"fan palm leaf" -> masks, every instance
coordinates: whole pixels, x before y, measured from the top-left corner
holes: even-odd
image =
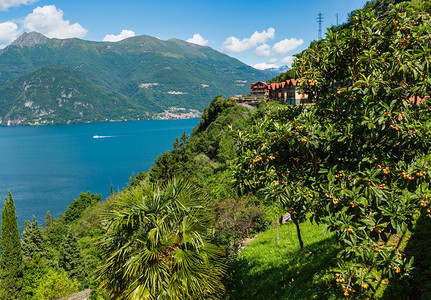
[[[113,297],[120,299],[204,299],[218,298],[223,292],[223,286],[221,282],[225,269],[222,259],[222,252],[220,248],[206,242],[205,238],[208,233],[210,223],[205,212],[204,205],[207,201],[206,196],[193,185],[185,180],[174,179],[162,185],[156,184],[148,184],[128,189],[117,195],[114,209],[105,216],[105,224],[107,228],[107,234],[102,244],[105,255],[105,263],[96,271],[102,283],[111,293]]]

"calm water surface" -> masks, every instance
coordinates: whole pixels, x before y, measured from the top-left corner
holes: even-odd
[[[50,210],[52,216],[56,218],[59,213],[63,213],[68,205],[83,192],[90,191],[97,194],[101,193],[104,198],[109,195],[111,182],[115,191],[120,190],[127,185],[130,176],[149,169],[157,156],[172,147],[173,140],[185,131],[189,134],[199,121],[199,119],[190,119],[186,120],[156,120],[110,123],[75,124],[67,125],[0,127],[0,183],[1,209],[7,192],[11,191],[15,202],[19,226],[21,232],[24,225],[24,220],[31,220],[33,214],[43,226],[46,212]]]

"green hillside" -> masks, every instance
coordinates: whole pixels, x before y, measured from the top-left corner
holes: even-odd
[[[38,70],[43,67],[53,65],[65,66],[78,71],[91,82],[112,92],[119,93],[141,106],[150,114],[159,113],[172,106],[203,110],[215,96],[222,94],[226,96],[247,93],[251,82],[268,79],[271,75],[267,72],[257,70],[235,59],[209,48],[175,39],[164,41],[148,36],[140,36],[131,38],[118,42],[95,42],[78,39],[50,39],[38,33],[33,32],[24,34],[6,48],[0,51],[0,87],[11,81]]]
[[[431,80],[431,49],[428,37],[431,30],[431,2],[415,1],[375,9],[368,6],[351,14],[349,26],[329,29],[326,37],[313,43],[299,55],[293,65],[300,87],[315,101],[314,105],[292,106],[269,101],[250,109],[236,104],[233,100],[216,97],[206,109],[190,137],[185,134],[175,139],[172,149],[159,155],[149,170],[132,176],[127,187],[102,201],[100,195],[81,193],[56,220],[47,212],[43,229],[35,220],[27,222],[22,235],[21,249],[9,246],[20,238],[16,223],[15,208],[11,193],[6,197],[2,230],[2,282],[24,282],[21,286],[0,284],[0,289],[25,294],[26,299],[58,299],[90,287],[92,299],[431,299],[431,294],[431,150]],[[28,44],[44,40],[39,35]],[[55,78],[39,75],[46,82]],[[387,3],[382,0],[369,4]]]
[[[0,125],[27,124],[69,123],[114,120],[146,118],[150,115],[146,112],[155,108],[150,106],[145,109],[124,96],[114,93],[94,84],[78,72],[67,67],[55,66],[48,66],[11,81],[0,88]]]

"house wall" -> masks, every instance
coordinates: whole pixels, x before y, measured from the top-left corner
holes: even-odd
[[[295,85],[297,81],[295,80],[286,80],[285,82],[274,84],[268,84],[261,82],[255,83],[251,85],[251,90],[253,95],[265,97],[266,96],[273,100],[277,100],[284,104],[293,105],[309,104],[308,97],[306,94],[302,94],[297,90]]]

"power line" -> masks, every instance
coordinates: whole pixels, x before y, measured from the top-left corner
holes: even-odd
[[[323,21],[324,17],[323,19],[323,14],[321,13],[319,13],[317,19],[317,23],[319,24],[318,35],[318,40],[322,39],[322,25]]]
[[[348,0],[347,2],[346,0],[344,7],[342,11],[341,16],[342,18],[346,13],[346,23],[349,15],[349,9],[352,3],[352,0]]]

